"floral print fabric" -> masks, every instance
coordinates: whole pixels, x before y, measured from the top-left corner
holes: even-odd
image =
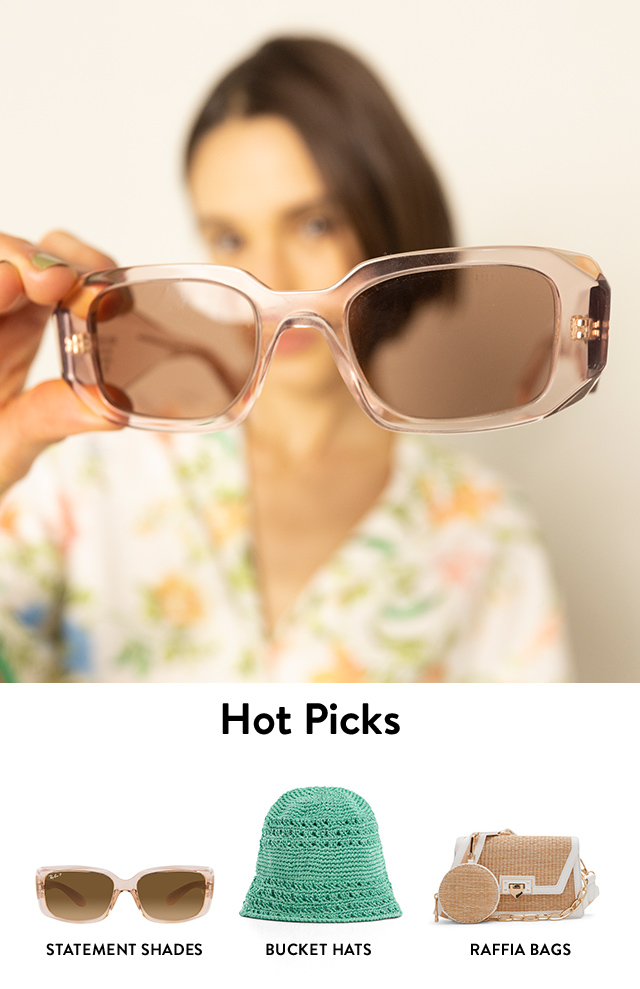
[[[251,537],[249,491],[242,429],[222,433],[166,435],[132,431],[72,438],[46,452],[0,504],[0,679],[24,681],[174,681],[279,682],[556,681],[569,676],[561,614],[537,532],[519,499],[484,469],[424,436],[397,436],[392,470],[385,490],[343,544],[302,589],[294,605],[269,635],[265,629]]]

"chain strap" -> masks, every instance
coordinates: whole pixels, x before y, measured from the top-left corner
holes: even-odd
[[[587,894],[588,880],[589,875],[593,874],[592,870],[588,870],[581,858],[581,870],[582,886],[576,898],[570,906],[561,911],[537,914],[493,914],[489,919],[493,919],[506,922],[511,921],[536,921],[551,920],[553,921],[565,919],[578,909],[584,900]]]

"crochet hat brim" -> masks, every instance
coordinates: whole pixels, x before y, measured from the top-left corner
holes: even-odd
[[[297,882],[271,878],[255,877],[248,892],[241,911],[241,916],[272,921],[318,923],[338,923],[361,922],[401,917],[401,911],[395,899],[390,882],[386,879],[344,882]]]

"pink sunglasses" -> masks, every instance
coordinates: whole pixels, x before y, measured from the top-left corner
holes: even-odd
[[[482,247],[401,254],[362,262],[331,288],[313,292],[275,292],[241,269],[201,264],[133,267],[90,273],[56,311],[65,379],[87,404],[115,424],[168,431],[219,431],[243,421],[256,400],[279,341],[289,330],[316,330],[324,338],[348,389],[362,409],[379,425],[395,431],[424,433],[467,432],[504,427],[544,418],[593,391],[606,362],[609,322],[610,289],[595,261],[579,254],[533,247]],[[295,362],[295,352],[281,357]]]
[[[67,922],[88,923],[103,920],[112,909],[120,893],[124,891],[131,893],[138,907],[147,919],[162,923],[182,922],[200,917],[208,911],[213,894],[214,874],[210,868],[183,866],[161,867],[142,871],[129,880],[123,880],[107,870],[78,866],[59,866],[38,868],[36,876],[36,890],[41,909],[47,916]]]

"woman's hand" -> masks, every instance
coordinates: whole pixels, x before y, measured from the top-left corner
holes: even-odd
[[[52,232],[37,245],[0,233],[0,495],[26,474],[37,455],[49,445],[71,434],[94,430],[110,430],[120,428],[97,415],[81,402],[62,379],[44,382],[29,390],[23,390],[29,369],[38,349],[45,324],[55,306],[70,290],[78,278],[87,271],[115,267],[113,260],[64,232]]]

